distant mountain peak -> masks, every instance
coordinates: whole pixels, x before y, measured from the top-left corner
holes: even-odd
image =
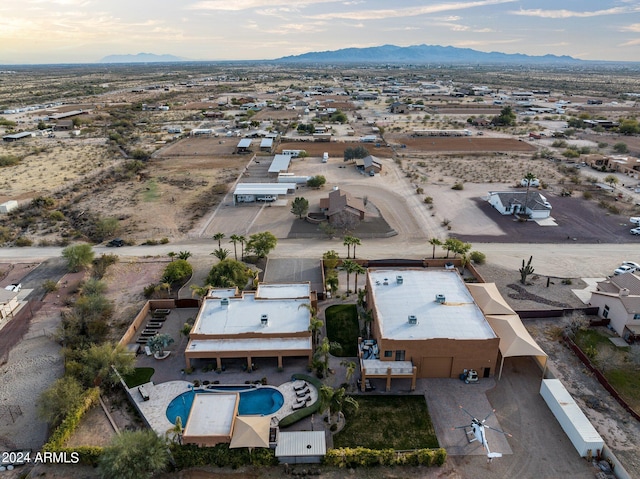
[[[109,55],[102,58],[98,63],[149,63],[172,62],[188,61],[186,58],[176,56],[168,54],[163,54],[159,55],[151,53],[139,53],[134,55],[133,54]]]
[[[483,52],[467,48],[460,48],[449,46],[428,45],[424,44],[403,47],[388,44],[380,46],[363,48],[346,48],[333,51],[311,52],[299,55],[282,57],[275,60],[276,62],[305,63],[393,63],[414,64],[437,63],[522,63],[541,64],[578,62],[582,61],[569,56],[560,56],[549,54],[542,56],[534,56],[523,54],[509,54],[498,52]]]

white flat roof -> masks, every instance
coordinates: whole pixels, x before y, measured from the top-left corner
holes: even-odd
[[[252,140],[247,138],[242,138],[238,143],[237,148],[249,148],[251,145]]]
[[[273,146],[273,138],[263,138],[262,141],[261,139],[260,148],[271,147]]]
[[[275,452],[275,457],[310,456],[326,455],[326,443],[324,431],[300,431],[296,432],[279,432],[278,441]]]
[[[285,351],[310,350],[312,345],[310,336],[305,338],[265,338],[256,339],[198,339],[190,340],[185,352],[195,351],[198,352],[248,352],[271,351]]]
[[[286,171],[289,168],[291,160],[291,155],[277,154],[274,158],[269,168],[268,173],[278,173],[282,171]]]
[[[447,339],[489,339],[496,338],[495,334],[457,272],[448,270],[400,269],[368,269],[372,291],[373,300],[379,322],[382,338],[400,340],[449,338]],[[437,294],[445,295],[445,304],[438,304],[435,300]],[[410,324],[408,318],[411,314],[417,318],[417,324]],[[396,277],[402,276],[402,284],[398,284]]]
[[[295,191],[296,187],[296,183],[239,183],[234,191],[234,195],[257,195],[261,194],[282,195],[286,195],[291,190]]]
[[[240,298],[228,298],[228,305],[223,305],[222,300],[205,298],[203,302],[192,331],[194,334],[217,335],[237,335],[249,333],[279,334],[286,333],[307,332],[310,321],[310,311],[303,304],[310,305],[310,300],[308,296],[304,299],[256,299],[255,294],[245,294]],[[261,324],[261,316],[267,314],[269,323],[266,327]]]
[[[310,296],[310,283],[294,283],[272,284],[259,283],[256,293],[256,298],[261,299],[295,299],[304,298],[308,299]]]
[[[192,407],[184,429],[184,436],[212,436],[231,435],[231,432],[235,415],[237,401],[239,401],[239,395],[236,393],[219,393],[215,394],[201,393],[195,395]]]

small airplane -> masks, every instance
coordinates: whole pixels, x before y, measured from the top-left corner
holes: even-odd
[[[502,457],[502,454],[497,452],[491,452],[489,446],[486,435],[486,429],[490,429],[497,432],[505,435],[508,437],[512,437],[512,435],[496,428],[494,428],[485,424],[486,420],[495,412],[495,409],[490,412],[482,421],[479,420],[461,406],[459,406],[464,412],[472,418],[471,425],[465,425],[452,428],[453,429],[464,429],[468,437],[472,434],[474,438],[468,439],[470,443],[477,441],[482,444],[483,448],[487,451],[487,462],[491,462],[493,458],[497,458]],[[470,431],[466,430],[470,427]]]

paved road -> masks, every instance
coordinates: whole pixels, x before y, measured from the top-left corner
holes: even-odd
[[[516,270],[520,267],[523,259],[533,256],[533,264],[536,274],[563,277],[596,277],[609,276],[622,260],[640,261],[640,250],[636,244],[579,244],[568,242],[564,244],[511,244],[479,243],[473,245],[473,249],[486,253],[489,264]],[[380,259],[391,258],[423,258],[431,256],[431,247],[426,241],[416,240],[407,241],[395,237],[384,239],[370,239],[362,241],[362,245],[357,248],[358,258]],[[213,240],[198,239],[153,246],[128,246],[116,249],[97,246],[93,249],[97,255],[104,253],[115,253],[124,257],[157,256],[166,256],[167,252],[186,250],[197,256],[208,256],[217,246]],[[334,249],[346,258],[346,250],[341,239],[336,238],[332,240],[280,239],[275,250],[270,254],[270,258],[320,258],[324,252]],[[0,260],[5,261],[31,261],[42,260],[61,256],[62,247],[34,247],[32,248],[0,248]],[[436,255],[442,255],[442,251],[436,251]]]

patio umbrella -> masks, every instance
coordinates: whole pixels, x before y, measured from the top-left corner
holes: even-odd
[[[246,447],[251,448],[256,447],[269,448],[269,435],[271,418],[268,416],[238,416],[236,419],[230,444],[230,448],[237,448]]]

